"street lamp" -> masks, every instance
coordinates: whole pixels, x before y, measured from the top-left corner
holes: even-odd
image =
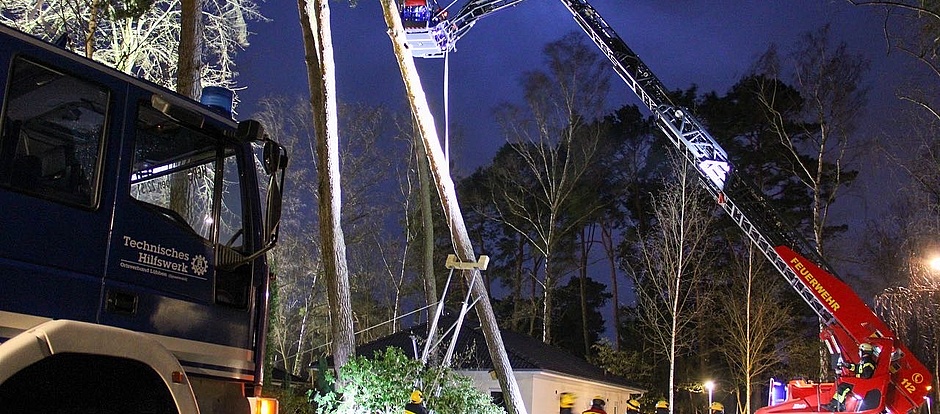
[[[715,387],[715,383],[711,380],[709,380],[704,383],[704,386],[708,392],[708,411],[709,409],[710,411],[713,400],[713,391]]]

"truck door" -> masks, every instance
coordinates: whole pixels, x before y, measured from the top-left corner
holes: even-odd
[[[0,267],[0,342],[35,323],[34,315],[43,318],[62,318],[94,322],[97,315],[110,224],[113,187],[104,177],[113,176],[113,163],[105,162],[109,144],[119,144],[119,139],[107,139],[121,126],[119,112],[113,103],[121,101],[123,91],[111,78],[80,75],[96,73],[83,65],[57,56],[45,50],[17,43],[14,39],[4,39],[5,47],[0,54],[0,96],[3,102],[3,112],[0,118]]]
[[[184,340],[166,340],[169,349],[186,356],[180,360],[185,364],[223,368],[236,372],[250,372],[251,317],[250,306],[251,265],[229,266],[248,240],[242,206],[243,194],[238,165],[246,163],[237,143],[226,140],[221,132],[224,125],[201,127],[178,121],[153,107],[150,94],[143,93],[137,100],[135,121],[129,122],[124,169],[119,175],[114,228],[105,283],[102,323]]]

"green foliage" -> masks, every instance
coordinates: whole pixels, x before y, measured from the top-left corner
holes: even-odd
[[[400,414],[408,401],[411,391],[417,386],[424,394],[426,406],[433,412],[455,414],[501,414],[503,410],[490,402],[489,397],[474,388],[470,379],[445,368],[425,368],[420,361],[409,358],[400,349],[391,347],[382,352],[377,352],[372,360],[359,355],[353,358],[341,369],[344,385],[336,392],[328,392],[311,395],[317,407],[317,413],[351,414],[355,413]],[[329,376],[327,381],[335,385],[335,379]]]
[[[612,296],[606,289],[606,285],[587,277],[584,282],[584,297],[580,287],[580,279],[575,277],[556,292],[556,306],[553,321],[553,345],[563,348],[576,355],[587,356],[591,353],[589,349],[585,349],[583,331],[587,329],[589,342],[594,343],[599,340],[605,329],[605,322],[601,309]],[[584,327],[581,311],[581,303],[584,299],[587,309],[588,326]]]
[[[266,386],[264,389],[264,396],[276,398],[278,402],[278,412],[282,414],[313,414],[315,411],[303,389],[292,387],[284,387]]]
[[[653,371],[654,365],[650,359],[650,355],[633,350],[618,350],[613,348],[609,340],[604,339],[592,346],[596,355],[590,358],[590,362],[599,366],[611,373],[628,379],[645,388],[649,389],[653,389]]]
[[[154,0],[127,0],[123,1],[112,1],[113,13],[113,18],[118,19],[139,19],[154,6]]]

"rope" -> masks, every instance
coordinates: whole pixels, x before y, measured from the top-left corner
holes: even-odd
[[[470,287],[468,289],[467,294],[462,304],[459,316],[457,322],[447,330],[453,330],[449,346],[441,366],[443,368],[449,367],[451,362],[460,331],[466,314],[470,308],[474,307],[479,300],[478,298],[468,305],[472,290],[473,284],[475,279],[471,279]],[[436,373],[432,383],[432,387],[436,396],[440,396],[441,387],[443,379],[443,370]],[[442,336],[442,341],[446,334]]]
[[[446,11],[455,4],[457,0],[453,0],[445,7],[441,10],[441,14],[442,13]]]
[[[443,90],[444,108],[444,139],[445,143],[444,148],[445,161],[449,172],[450,161],[449,156],[449,53],[446,49],[444,52]]]
[[[419,312],[423,311],[431,307],[437,305],[435,304],[428,305],[414,310],[408,313],[404,314],[392,319],[384,321],[367,328],[361,330],[354,333],[354,335],[358,335],[362,333],[376,328],[383,325],[390,323]],[[287,356],[286,358],[294,358],[297,356],[316,351],[324,347],[331,345],[333,341],[329,341],[316,347],[303,351],[299,351],[292,355]]]
[[[433,321],[429,329],[428,337],[421,358],[422,364],[426,364],[428,359],[433,337],[436,332],[439,320],[440,317],[443,311],[443,306],[454,271],[454,269],[450,269],[449,275],[438,304],[438,306],[434,316]]]

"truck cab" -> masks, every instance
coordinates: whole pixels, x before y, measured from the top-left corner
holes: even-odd
[[[257,121],[236,122],[224,109],[197,103],[163,88],[116,71],[0,25],[0,156],[0,341],[0,403],[27,411],[55,411],[59,404],[93,408],[121,406],[118,396],[150,389],[153,382],[163,382],[177,412],[190,412],[179,400],[194,397],[201,412],[249,412],[249,400],[260,388],[266,324],[269,271],[264,254],[276,241],[286,156],[283,148],[266,136]],[[23,356],[36,354],[38,359],[17,370]],[[125,387],[113,393],[90,390],[102,387]],[[167,403],[162,393],[155,393],[154,405]],[[34,354],[37,338],[45,351]],[[169,355],[179,368],[170,367],[164,354]],[[172,390],[184,388],[182,398]]]

